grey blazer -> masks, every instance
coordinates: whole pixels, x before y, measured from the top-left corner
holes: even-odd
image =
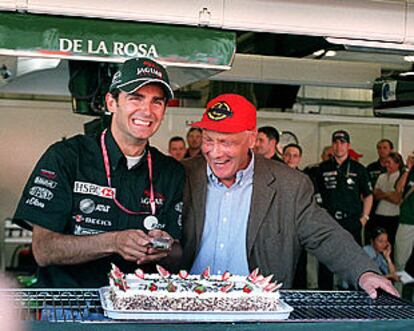
[[[246,247],[250,271],[258,266],[264,275],[273,274],[278,281],[282,281],[285,288],[291,288],[298,258],[303,247],[314,255],[334,272],[339,274],[350,283],[356,286],[360,275],[367,271],[380,273],[375,264],[357,244],[349,233],[342,228],[326,211],[318,206],[313,198],[313,187],[308,177],[300,172],[292,169],[281,163],[256,155],[255,158],[251,209],[249,215]],[[201,155],[183,162],[186,170],[186,181],[184,195],[183,220],[183,268],[189,270],[198,252],[202,236],[205,216],[205,206],[207,187],[206,161]]]

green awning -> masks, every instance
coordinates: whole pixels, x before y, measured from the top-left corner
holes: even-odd
[[[236,50],[236,33],[210,28],[146,23],[126,21],[118,21],[89,18],[67,17],[18,13],[14,12],[0,12],[0,56],[43,58],[51,58],[107,62],[122,62],[127,58],[144,56],[156,59],[168,67],[171,79],[175,88],[206,78],[221,71],[230,69]]]
[[[146,56],[155,58],[167,64],[172,62],[176,66],[185,66],[205,68],[217,68],[230,67],[235,51],[235,33],[215,29],[121,21],[104,20],[100,19],[66,17],[0,12],[0,54],[5,55],[40,57],[48,57],[120,62],[127,58],[139,56]]]

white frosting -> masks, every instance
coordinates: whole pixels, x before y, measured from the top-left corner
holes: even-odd
[[[254,285],[243,276],[232,275],[228,280],[222,282],[222,276],[214,275],[208,279],[204,279],[199,276],[193,275],[189,275],[187,279],[182,279],[177,275],[171,275],[167,278],[163,278],[156,274],[146,274],[144,279],[139,278],[134,274],[128,274],[124,277],[129,288],[125,291],[116,286],[111,278],[110,281],[111,286],[117,297],[122,298],[126,298],[141,295],[154,297],[181,298],[189,298],[196,297],[200,299],[215,298],[252,298],[257,297],[279,299],[280,296],[279,291],[273,292],[266,292],[259,286]],[[229,292],[221,292],[220,288],[233,282],[234,286]],[[199,294],[193,290],[198,285],[205,286],[207,291]],[[168,282],[170,282],[178,289],[174,292],[169,292],[166,288]],[[146,288],[151,284],[154,284],[159,288],[155,291],[151,291]],[[249,285],[253,291],[247,293],[243,291],[244,285]]]

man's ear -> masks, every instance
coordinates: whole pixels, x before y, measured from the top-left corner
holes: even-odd
[[[257,129],[253,129],[255,130],[249,131],[250,136],[249,137],[249,148],[251,148],[251,149],[255,146],[257,138],[258,133]]]
[[[106,104],[107,108],[111,113],[115,113],[117,109],[118,103],[118,101],[113,97],[111,93],[108,92],[105,97]]]

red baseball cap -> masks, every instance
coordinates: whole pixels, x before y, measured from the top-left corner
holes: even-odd
[[[244,97],[236,94],[222,94],[208,102],[206,109],[202,117],[201,121],[196,122],[191,124],[191,126],[218,132],[229,133],[233,133],[242,132],[248,130],[254,130],[256,127],[256,107]]]

